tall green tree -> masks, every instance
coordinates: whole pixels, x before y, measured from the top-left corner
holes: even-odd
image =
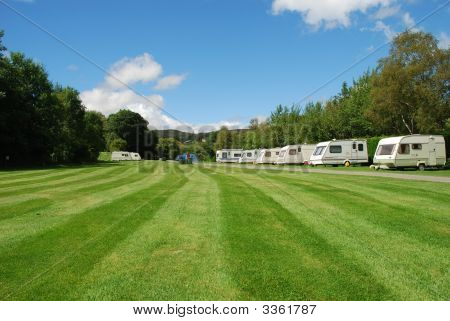
[[[437,132],[443,129],[446,121],[450,116],[449,98],[450,94],[450,51],[446,49],[439,49],[437,40],[430,34],[422,32],[406,32],[397,36],[394,40],[388,57],[381,59],[378,64],[377,72],[374,76],[372,94],[373,104],[368,114],[375,126],[380,128],[383,133],[387,134],[418,133],[428,133]]]
[[[41,164],[51,161],[51,154],[60,134],[59,115],[57,108],[57,102],[53,94],[53,88],[43,67],[27,58],[23,54],[12,52],[8,57],[4,56],[0,58],[0,86],[1,90],[0,99],[0,156],[2,164],[8,158],[10,163],[20,164],[37,163]]]
[[[79,97],[79,93],[75,89],[68,87],[64,88],[57,86],[54,90],[54,95],[57,101],[59,110],[60,132],[58,144],[56,146],[53,154],[56,158],[57,161],[73,161],[77,162],[82,161],[89,160],[90,158],[89,148],[85,131],[86,127],[85,120],[85,113],[86,109],[83,105]]]
[[[180,154],[181,148],[182,148],[181,143],[174,138],[160,138],[156,147],[160,158],[168,159],[173,160],[176,156]]]
[[[299,107],[294,105],[289,108],[288,107],[279,105],[275,109],[268,118],[267,122],[270,127],[271,139],[271,146],[273,147],[282,146],[290,144],[294,144],[300,141],[301,139],[302,113]]]
[[[232,136],[230,132],[226,126],[222,126],[217,134],[216,139],[214,146],[214,150],[219,150],[224,149],[231,148],[232,144]]]
[[[142,155],[145,155],[146,134],[148,131],[148,122],[139,114],[129,110],[122,109],[116,113],[110,115],[107,119],[107,137],[108,145],[111,146],[110,142],[118,138],[125,140],[127,144],[126,147],[127,151],[138,152]]]
[[[327,139],[335,138],[339,139],[371,136],[374,132],[371,121],[368,118],[366,112],[372,106],[371,95],[371,74],[367,72],[353,82],[352,86],[348,86],[345,81],[342,85],[341,92],[330,100],[325,104],[324,117],[325,121],[323,125],[327,134]]]
[[[93,111],[88,111],[84,114],[85,130],[84,138],[86,142],[88,154],[88,158],[92,161],[97,159],[100,151],[106,150],[106,143],[104,135],[106,123],[106,117],[99,112]]]
[[[328,139],[328,135],[324,131],[324,108],[321,102],[314,103],[310,101],[305,107],[303,113],[303,121],[301,129],[301,135],[304,141],[309,143],[318,142],[322,140]]]

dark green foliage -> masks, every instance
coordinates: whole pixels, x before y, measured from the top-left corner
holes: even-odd
[[[446,144],[446,149],[447,159],[449,159],[450,157],[450,117],[447,121],[443,131],[442,130],[442,135],[444,136]]]
[[[175,159],[176,156],[180,154],[181,149],[180,142],[173,138],[160,138],[158,142],[157,147],[157,151],[160,158],[172,160]]]
[[[88,111],[84,114],[85,130],[85,137],[87,145],[87,149],[89,154],[89,159],[96,160],[100,151],[104,151],[106,148],[106,144],[104,136],[104,131],[106,120],[105,116],[99,112],[93,111]]]
[[[59,121],[60,131],[59,140],[56,145],[52,154],[52,161],[62,162],[73,161],[78,162],[86,160],[90,160],[89,149],[87,144],[87,140],[84,134],[86,129],[85,118],[85,109],[79,97],[79,93],[74,89],[70,88],[66,88],[56,87],[53,94],[56,98],[57,104],[56,108],[59,113]]]
[[[229,148],[231,148],[232,138],[231,132],[229,131],[227,127],[223,126],[222,127],[217,134],[216,141],[214,145],[214,149],[217,150]]]
[[[405,32],[395,38],[388,57],[380,60],[378,65],[377,72],[374,76],[372,93],[373,103],[368,114],[373,122],[386,134],[436,133],[444,128],[446,120],[450,117],[450,50],[440,49],[437,40],[431,34],[422,32]]]
[[[200,161],[210,160],[211,157],[208,152],[208,144],[205,142],[201,142],[195,141],[188,144],[183,144],[182,149],[181,147],[180,153],[188,152],[196,155]]]
[[[367,138],[367,144],[369,161],[370,165],[372,163],[374,155],[375,155],[376,149],[378,145],[378,142],[384,137],[369,137],[371,138]]]
[[[127,110],[123,109],[111,115],[107,118],[107,125],[108,139],[109,141],[113,139],[120,138],[126,141],[126,150],[129,151],[138,152],[142,155],[144,153],[145,133],[148,129],[148,123],[140,114]]]
[[[106,122],[106,141],[109,151],[115,151],[124,150],[132,152],[138,152],[142,158],[153,159],[157,156],[156,146],[158,142],[157,132],[148,130],[148,122],[141,115],[130,110],[122,109],[117,112],[117,113],[109,115]]]
[[[61,128],[59,120],[62,114],[58,107],[58,103],[53,93],[53,88],[43,67],[26,58],[22,53],[11,53],[9,57],[0,57],[0,90],[2,94],[0,98],[0,156],[3,166],[7,157],[9,157],[8,164],[39,163],[45,163],[50,161],[50,155],[53,151],[53,147],[58,143]]]
[[[73,162],[96,161],[99,152],[105,148],[105,142],[103,137],[104,127],[104,116],[95,112],[87,112],[80,99],[79,94],[75,89],[68,87],[64,88],[58,85],[54,86],[49,80],[44,68],[22,54],[13,52],[9,57],[0,54],[0,166],[10,166],[36,164],[42,165],[52,162]],[[1,43],[3,32],[0,32],[0,53],[5,49]]]

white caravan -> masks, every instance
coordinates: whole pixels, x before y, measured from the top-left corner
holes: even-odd
[[[280,153],[281,148],[277,147],[276,148],[266,149],[262,149],[256,160],[255,164],[274,164],[276,160],[277,160]]]
[[[240,158],[241,158],[243,150],[241,149],[225,149],[221,150],[216,151],[216,162],[221,163],[238,163]]]
[[[373,162],[376,169],[381,168],[396,168],[415,167],[423,170],[427,167],[440,167],[445,165],[446,159],[445,141],[443,136],[437,135],[409,135],[407,136],[403,136],[386,138],[379,141]]]
[[[132,158],[129,152],[123,151],[114,151],[111,156],[111,160],[114,161],[132,160]]]
[[[302,144],[297,145],[288,145],[281,148],[279,156],[274,164],[307,164],[314,150],[316,145]]]
[[[254,150],[244,150],[240,159],[239,158],[239,163],[254,163],[256,160],[258,156],[259,152],[260,151],[256,149]]]
[[[333,141],[319,142],[310,158],[310,164],[315,165],[343,165],[348,166],[359,163],[368,163],[368,157],[367,144],[366,140],[331,140]]]
[[[139,153],[136,153],[130,152],[131,159],[134,160],[141,160],[141,157]]]

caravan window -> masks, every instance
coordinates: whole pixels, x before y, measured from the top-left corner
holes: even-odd
[[[296,155],[297,154],[297,150],[295,149],[290,149],[289,151],[289,155]]]
[[[356,150],[356,143],[353,143],[352,146],[353,149]]]
[[[342,153],[342,146],[340,145],[334,145],[330,146],[330,153]]]
[[[271,152],[270,151],[266,151],[265,153],[265,157],[271,157]]]
[[[321,155],[323,151],[325,148],[325,146],[320,146],[316,148],[313,154],[315,156]]]
[[[378,156],[388,155],[392,155],[394,147],[394,144],[387,144],[385,145],[381,145],[379,146],[377,151],[376,154]]]
[[[400,144],[400,147],[398,151],[399,154],[409,154],[410,152],[410,145],[408,144]]]
[[[280,157],[284,157],[286,151],[284,150],[280,152]]]
[[[240,153],[236,153],[235,152],[234,157],[241,157],[241,154]]]
[[[250,152],[248,152],[247,155],[247,157],[252,157],[252,153]]]
[[[364,151],[364,145],[362,144],[358,144],[358,151]]]
[[[412,144],[412,149],[415,150],[422,150],[422,144]]]
[[[279,152],[274,153],[278,156],[280,152]]]
[[[298,147],[298,151],[300,154],[301,150],[301,147]]]
[[[223,152],[222,154],[222,158],[225,158],[226,160],[227,156],[227,152]]]

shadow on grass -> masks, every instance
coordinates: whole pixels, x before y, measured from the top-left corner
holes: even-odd
[[[120,164],[119,162],[107,161],[97,161],[99,162],[85,163],[76,163],[58,164],[40,165],[42,166],[36,165],[32,165],[14,166],[6,168],[0,168],[0,173],[14,172],[18,171],[31,170],[37,171],[36,170],[63,169],[73,169],[89,167],[105,167],[116,166]]]

